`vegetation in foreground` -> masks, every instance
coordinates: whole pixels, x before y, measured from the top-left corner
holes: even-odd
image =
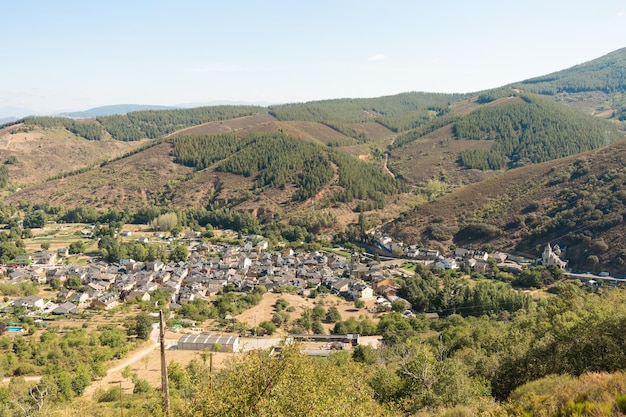
[[[528,309],[474,317],[455,314],[438,320],[429,320],[420,315],[408,319],[398,313],[389,313],[381,319],[377,329],[387,343],[380,349],[362,346],[324,358],[311,358],[299,353],[298,346],[286,346],[275,356],[266,351],[255,351],[235,356],[230,363],[218,372],[211,374],[207,362],[200,357],[184,367],[173,363],[168,367],[174,416],[279,416],[314,415],[364,415],[397,416],[420,415],[492,415],[511,416],[524,415],[557,416],[577,415],[618,416],[625,412],[626,376],[622,371],[626,358],[626,348],[623,336],[626,331],[626,293],[623,289],[589,292],[561,283],[558,295],[535,302]],[[40,415],[52,415],[82,408],[86,401],[77,397],[69,404],[53,375],[37,384],[35,390],[48,391]],[[142,381],[136,381],[136,395],[123,394],[123,406],[133,415],[159,415],[159,393],[144,388]],[[19,404],[35,405],[25,382],[18,381],[0,390],[0,400],[5,415],[20,415]],[[93,415],[115,415],[119,410],[119,391],[113,386],[97,394],[92,405]]]

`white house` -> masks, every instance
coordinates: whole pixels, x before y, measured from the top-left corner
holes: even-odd
[[[458,269],[458,265],[454,259],[443,259],[437,262],[436,262],[435,266],[436,268],[449,269]]]

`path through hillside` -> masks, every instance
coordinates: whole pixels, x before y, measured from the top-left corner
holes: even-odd
[[[128,366],[130,366],[152,352],[158,347],[159,329],[158,324],[155,323],[149,339],[150,339],[147,346],[133,353],[130,357],[122,359],[121,362],[112,367],[107,370],[107,374],[102,379],[95,381],[85,389],[83,397],[91,398],[97,389],[102,389],[107,390],[112,382],[120,380],[118,373]]]

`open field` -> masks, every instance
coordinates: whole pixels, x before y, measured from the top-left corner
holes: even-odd
[[[311,309],[318,305],[320,305],[326,309],[334,305],[339,311],[343,320],[348,320],[351,316],[358,320],[361,316],[367,317],[376,322],[378,321],[378,315],[367,310],[375,305],[375,299],[366,300],[366,308],[362,309],[356,309],[353,302],[349,302],[333,295],[318,296],[315,300],[297,295],[286,293],[279,294],[275,293],[266,293],[263,297],[262,301],[256,306],[247,310],[235,317],[238,321],[246,323],[251,327],[263,321],[270,321],[275,311],[274,305],[279,298],[284,298],[295,311],[289,312],[291,321],[299,318],[304,309]],[[333,324],[323,323],[326,333],[335,326]],[[282,328],[278,328],[277,336],[286,336],[287,332]]]

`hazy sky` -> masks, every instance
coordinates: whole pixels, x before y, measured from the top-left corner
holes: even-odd
[[[265,1],[213,0],[195,1],[123,0],[89,1],[45,0],[0,0],[0,38],[3,52],[0,67],[0,117],[7,116],[7,108],[23,107],[40,112],[80,110],[103,105],[126,103],[171,105],[219,100],[258,102],[290,102],[343,97],[372,97],[410,91],[447,92],[468,92],[486,89],[563,69],[626,47],[626,1],[504,1],[498,0],[382,1],[314,0]]]

